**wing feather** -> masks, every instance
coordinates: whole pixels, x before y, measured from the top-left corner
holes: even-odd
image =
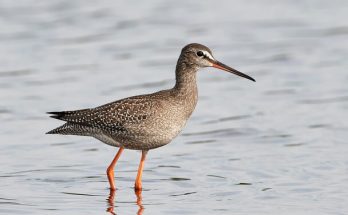
[[[82,125],[92,127],[100,128],[111,132],[116,131],[122,132],[126,132],[128,126],[134,124],[140,123],[148,118],[153,112],[153,106],[154,100],[140,98],[137,96],[120,100],[97,107],[96,108],[71,111],[53,112],[47,112],[52,115],[51,117],[68,122]]]

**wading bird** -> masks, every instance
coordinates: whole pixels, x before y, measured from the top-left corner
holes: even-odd
[[[102,142],[115,147],[120,147],[113,160],[107,169],[107,174],[111,190],[115,190],[114,175],[114,167],[124,149],[142,150],[142,154],[135,183],[135,190],[142,190],[142,174],[144,166],[144,162],[148,151],[165,145],[171,142],[181,131],[195,108],[198,99],[198,95],[196,81],[196,73],[200,68],[209,67],[214,67],[254,81],[253,78],[234,69],[218,61],[214,58],[210,49],[204,45],[193,43],[185,46],[182,50],[176,66],[176,82],[173,88],[149,94],[129,97],[94,108],[71,111],[51,112],[47,112],[54,118],[67,122],[59,127],[48,132],[48,134],[77,135],[94,137]]]

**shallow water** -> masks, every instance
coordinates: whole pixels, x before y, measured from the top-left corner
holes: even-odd
[[[180,1],[164,2],[160,1],[126,2],[62,0],[17,2],[8,0],[0,2],[0,139],[0,214],[104,214],[112,211],[118,214],[348,214],[348,148],[347,144],[348,78],[348,1],[241,1]],[[90,138],[52,135],[43,134],[62,123],[46,116],[44,112],[92,107],[128,96],[156,91],[173,85],[175,63],[182,47],[189,42],[204,43],[212,49],[217,59],[255,78],[256,83],[213,69],[205,69],[198,74],[200,98],[197,108],[182,134],[167,146],[151,151],[146,162],[143,180],[144,192],[137,196],[132,189],[140,156],[139,152],[126,150],[115,169],[117,193],[110,196],[105,171],[117,150]]]

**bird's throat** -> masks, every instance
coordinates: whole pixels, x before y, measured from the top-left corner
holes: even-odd
[[[174,87],[174,89],[178,91],[183,94],[188,94],[197,93],[196,74],[198,70],[198,68],[192,65],[189,65],[185,63],[178,63],[176,69],[176,83]]]
[[[172,89],[178,104],[182,105],[184,108],[185,106],[184,111],[187,118],[191,115],[197,103],[198,97],[198,93],[196,81],[196,74],[198,70],[198,68],[192,67],[190,67],[185,64],[181,64],[181,66],[178,65],[176,71],[176,83],[173,89]]]

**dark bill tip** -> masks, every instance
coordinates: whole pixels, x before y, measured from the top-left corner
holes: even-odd
[[[216,62],[213,62],[213,67],[229,72],[239,76],[250,80],[255,82],[257,81],[253,78],[241,72],[239,72],[239,71],[232,68],[218,61],[214,61]]]

